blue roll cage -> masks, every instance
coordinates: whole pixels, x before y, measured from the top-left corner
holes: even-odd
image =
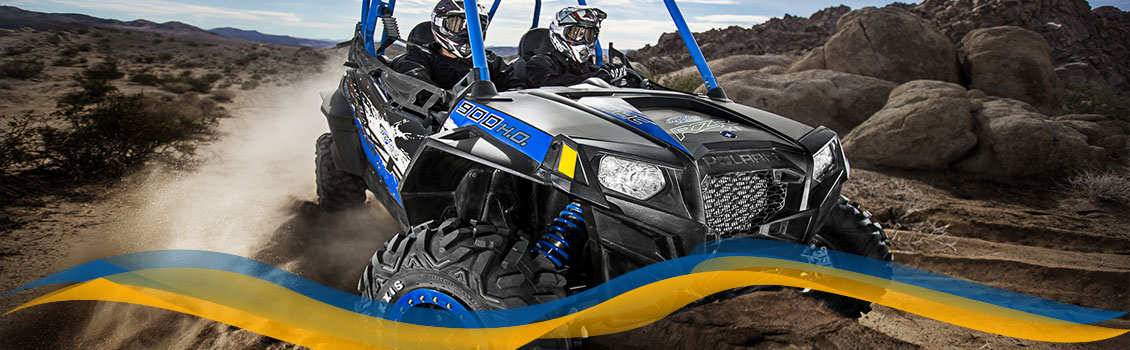
[[[664,0],[667,9],[686,47],[702,78],[709,95],[714,96],[726,96],[717,82],[686,22],[675,0]],[[393,15],[396,0],[362,0],[362,30],[365,47],[373,56],[383,55],[383,52],[376,52],[374,37],[377,19]],[[466,20],[471,43],[473,67],[478,71],[478,81],[491,82],[485,54],[484,36],[482,30],[480,20]],[[478,0],[464,0],[466,18],[479,18]],[[531,28],[537,28],[541,10],[541,0],[536,0]],[[603,52],[598,38],[596,45],[596,59],[598,65],[603,65]],[[494,0],[488,14],[488,19],[492,20],[502,0]],[[390,39],[386,33],[382,33],[381,44]],[[586,0],[578,0],[578,4],[583,6],[587,5]]]

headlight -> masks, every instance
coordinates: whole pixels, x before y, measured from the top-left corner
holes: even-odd
[[[820,179],[832,168],[833,162],[833,157],[836,153],[835,150],[837,142],[833,139],[824,146],[817,152],[813,156],[814,171],[813,175],[813,179]]]
[[[641,162],[625,159],[613,156],[603,156],[599,163],[598,178],[603,187],[635,198],[640,200],[644,200],[658,194],[666,185],[666,179],[658,166]]]

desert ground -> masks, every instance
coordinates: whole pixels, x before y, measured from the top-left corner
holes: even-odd
[[[42,73],[29,78],[0,78],[0,122],[6,123],[28,112],[45,118],[56,110],[59,96],[81,89],[71,77],[112,58],[124,75],[111,82],[117,90],[174,100],[188,96],[212,102],[228,116],[218,119],[211,136],[201,141],[189,163],[149,162],[122,177],[73,183],[0,177],[0,291],[7,291],[56,271],[99,258],[130,252],[161,249],[211,250],[255,258],[340,290],[354,292],[359,275],[375,250],[400,229],[372,197],[365,207],[341,213],[326,213],[315,205],[314,140],[329,129],[319,111],[319,92],[333,89],[342,72],[342,51],[289,48],[269,45],[228,45],[187,42],[154,34],[101,30],[17,30],[0,32],[1,60],[43,62]],[[892,238],[896,263],[1057,301],[1112,310],[1130,310],[1130,202],[1100,198],[1067,183],[1068,174],[1049,178],[1019,177],[1008,180],[944,163],[939,170],[896,170],[878,163],[855,167],[843,193],[871,212]],[[797,291],[788,289],[755,293],[675,313],[651,325],[624,333],[590,338],[585,343],[592,349],[958,349],[1130,349],[1130,334],[1097,343],[1059,344],[1019,340],[966,329],[880,306],[859,320],[840,317]],[[0,349],[293,349],[297,346],[215,322],[163,310],[115,303],[80,301],[37,306],[0,317]],[[793,104],[809,105],[811,95],[845,99],[824,117],[847,120],[878,115],[897,83],[822,69],[787,73],[785,67],[831,35],[814,35],[813,41],[780,56],[734,57],[732,73],[719,79],[742,99],[761,95],[805,97],[761,106],[785,115]],[[58,287],[47,286],[0,297],[0,309],[6,311]],[[961,89],[961,102],[986,100],[954,84],[944,89]],[[1130,317],[1124,316],[1101,325],[1130,330]],[[680,77],[677,62],[672,61],[667,81]],[[862,97],[840,92],[857,88],[871,92]],[[782,24],[782,33],[809,32]],[[1126,142],[1125,129],[1121,130],[1112,140]],[[738,59],[758,63],[748,68]],[[834,89],[821,86],[847,83]]]

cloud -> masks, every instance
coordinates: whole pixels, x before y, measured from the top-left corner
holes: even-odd
[[[224,19],[254,21],[277,21],[284,22],[288,26],[322,28],[335,26],[330,24],[305,22],[296,13],[286,12],[242,9],[188,4],[170,1],[158,0],[151,0],[143,2],[126,0],[46,0],[50,2],[83,8],[109,10],[137,17],[150,17],[147,19],[168,18],[174,18],[186,16],[201,19]]]

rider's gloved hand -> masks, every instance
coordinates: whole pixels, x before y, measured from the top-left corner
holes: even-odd
[[[601,66],[598,72],[598,76],[606,81],[611,82],[622,78],[627,75],[626,67],[622,64],[613,64],[609,63]]]

